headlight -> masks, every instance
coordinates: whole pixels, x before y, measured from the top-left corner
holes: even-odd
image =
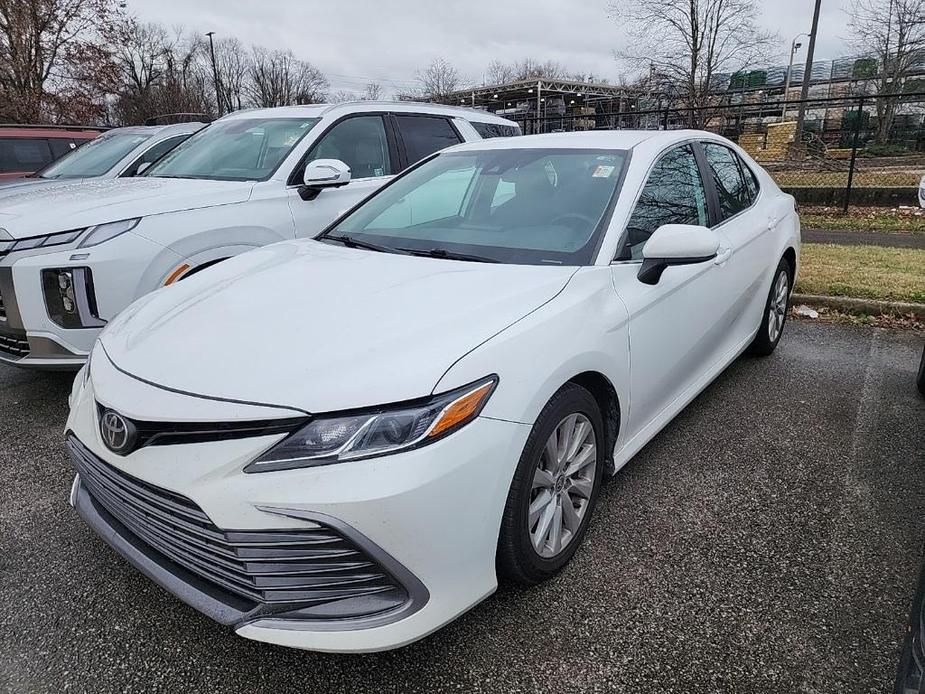
[[[134,229],[142,219],[140,218],[134,218],[95,226],[90,228],[87,235],[78,246],[78,248],[84,248],[98,245],[109,240]]]
[[[4,254],[16,251],[49,247],[71,243],[79,237],[85,230],[82,229],[68,231],[26,238],[17,240],[13,240],[9,233],[4,230],[0,230],[0,250],[0,254]]]
[[[274,446],[245,468],[245,472],[259,472],[309,467],[384,455],[427,445],[456,431],[476,418],[490,397],[498,382],[497,376],[491,376],[459,389],[422,400],[360,412],[320,416],[311,420],[308,424]]]

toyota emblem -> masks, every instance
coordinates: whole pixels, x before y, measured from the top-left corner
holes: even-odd
[[[107,448],[113,452],[122,455],[128,453],[134,445],[136,431],[134,425],[117,412],[107,409],[102,412],[100,420],[100,430],[102,439]]]

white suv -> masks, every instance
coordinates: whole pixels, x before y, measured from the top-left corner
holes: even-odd
[[[47,191],[35,190],[0,197],[0,361],[22,366],[46,368],[77,368],[83,363],[100,329],[134,299],[230,257],[276,241],[312,236],[409,165],[447,146],[488,136],[520,135],[517,124],[484,112],[426,104],[361,102],[348,104],[287,107],[234,113],[211,124],[169,153],[141,177],[84,182]],[[331,177],[337,177],[338,187],[331,188]],[[324,190],[311,184],[324,181]]]

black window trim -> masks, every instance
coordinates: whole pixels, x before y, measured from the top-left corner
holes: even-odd
[[[705,158],[698,140],[694,139],[690,139],[672,143],[664,148],[655,156],[644,177],[643,182],[636,194],[625,222],[619,234],[617,245],[611,264],[641,264],[643,259],[620,258],[628,232],[628,224],[655,167],[668,153],[677,148],[690,147],[697,162],[699,173],[706,197],[708,222],[712,225],[715,218],[716,211],[712,197],[715,193],[711,181],[706,181],[704,168]],[[628,150],[632,153],[635,147]]]
[[[711,229],[716,229],[737,218],[741,215],[749,211],[757,205],[763,192],[759,179],[734,148],[725,143],[714,140],[701,140],[697,142],[703,159],[701,176],[705,171],[712,198],[711,206],[715,207],[714,213],[711,217]],[[719,195],[713,179],[713,173],[707,160],[704,147],[708,144],[723,147],[731,153],[744,182],[744,177],[746,173],[752,176],[756,186],[756,194],[751,204],[730,217],[721,220],[721,206],[719,200]]]

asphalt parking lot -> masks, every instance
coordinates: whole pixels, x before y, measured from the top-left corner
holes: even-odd
[[[506,588],[442,631],[407,649],[376,655],[340,656],[293,651],[243,640],[187,607],[135,572],[89,531],[66,504],[72,476],[61,445],[70,377],[0,368],[0,467],[5,475],[0,498],[0,690],[14,692],[525,692],[548,691],[702,692],[882,692],[891,689],[925,536],[925,405],[912,384],[924,339],[921,334],[792,322],[777,353],[768,360],[740,359],[605,487],[586,544],[569,567],[551,584],[529,590]]]

